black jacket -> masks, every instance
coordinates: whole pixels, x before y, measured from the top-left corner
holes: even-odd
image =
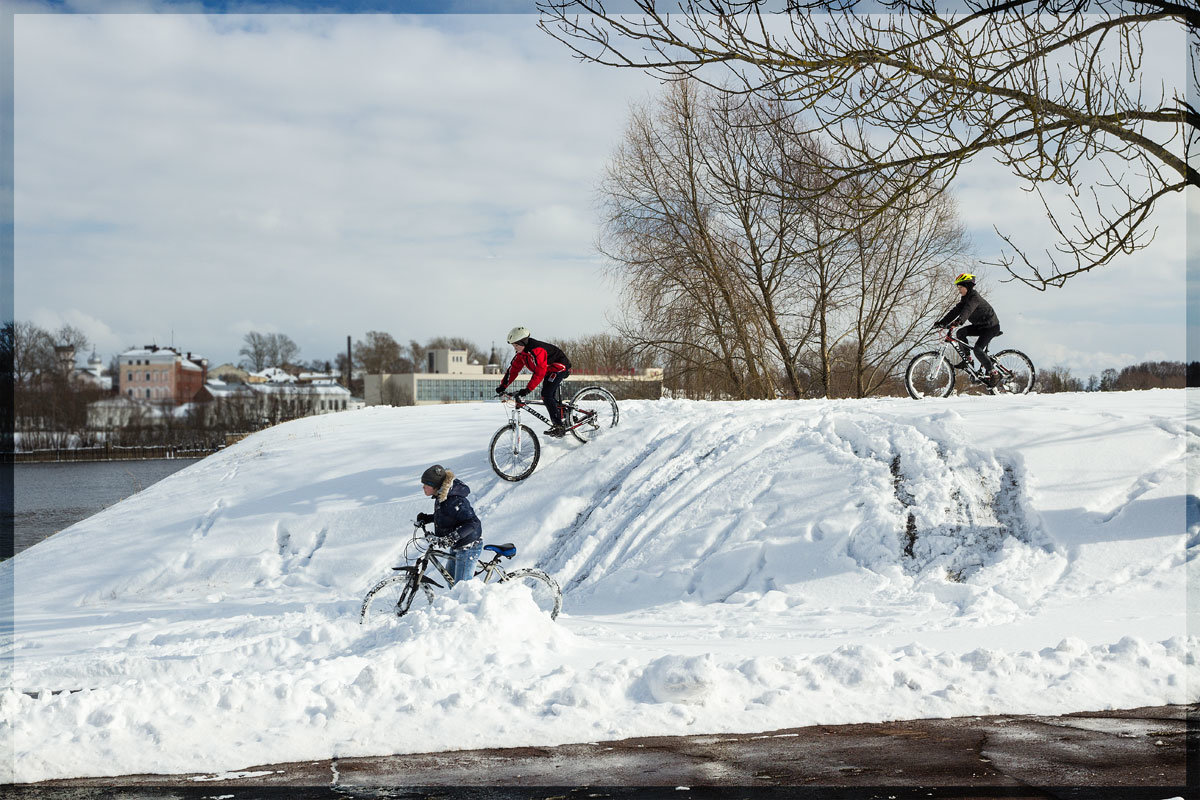
[[[442,485],[434,496],[434,526],[436,535],[453,539],[453,548],[460,548],[481,539],[481,524],[468,498],[470,490],[466,484],[455,478],[453,472],[447,471]]]
[[[991,305],[972,287],[950,311],[935,323],[936,327],[961,324],[965,322],[982,327],[994,327],[998,328],[1000,324],[997,316]]]

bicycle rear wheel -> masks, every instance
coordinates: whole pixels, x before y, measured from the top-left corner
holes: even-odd
[[[1032,361],[1020,351],[1009,349],[1000,352],[992,356],[996,368],[1001,374],[1001,380],[994,388],[994,393],[1025,394],[1031,390],[1036,381],[1036,372]]]
[[[509,583],[516,582],[526,587],[531,591],[534,601],[541,610],[549,614],[552,620],[556,618],[561,610],[562,600],[561,590],[555,580],[548,574],[540,570],[527,568],[517,570],[507,573],[500,579],[499,583]]]
[[[928,397],[946,397],[954,390],[956,377],[954,368],[947,362],[942,353],[935,351],[930,351],[916,355],[910,362],[905,375],[906,389],[912,398],[917,399]]]
[[[540,458],[540,442],[534,432],[527,426],[510,422],[495,433],[489,447],[489,456],[491,465],[496,474],[505,480],[514,482],[525,479],[534,471]]]
[[[368,592],[363,601],[360,613],[360,624],[364,624],[370,619],[374,620],[384,616],[398,618],[409,612],[416,601],[421,605],[431,604],[433,600],[432,590],[426,585],[420,583],[417,575],[410,567],[384,579],[377,584]]]
[[[617,426],[619,419],[619,411],[616,399],[608,390],[598,386],[589,386],[581,389],[575,394],[569,404],[569,416],[567,423],[573,436],[580,442],[586,442],[594,438],[605,430]]]

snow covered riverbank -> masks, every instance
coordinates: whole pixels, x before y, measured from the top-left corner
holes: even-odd
[[[504,417],[495,404],[364,410],[292,422],[252,436],[0,564],[0,579],[13,585],[16,619],[3,633],[13,670],[0,702],[0,745],[17,757],[0,768],[2,781],[145,772],[217,771],[312,758],[583,741],[642,735],[753,731],[812,724],[992,713],[1055,713],[1197,701],[1198,674],[1186,628],[1186,572],[1200,542],[1196,501],[1187,488],[1187,459],[1194,472],[1197,429],[1186,424],[1187,393],[1179,391],[911,400],[700,403],[673,401],[623,403],[621,426],[590,445],[546,442],[538,471],[518,485],[492,475],[484,448]],[[465,584],[399,624],[358,625],[361,594],[399,559],[414,516],[428,507],[416,477],[436,460],[470,483],[488,541],[517,543],[515,566],[538,566],[555,574],[564,588],[564,613],[556,623],[541,617],[520,590]]]

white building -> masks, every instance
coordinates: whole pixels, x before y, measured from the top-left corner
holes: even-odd
[[[231,413],[253,420],[274,422],[308,416],[339,412],[364,407],[360,399],[352,397],[348,389],[331,380],[316,380],[304,383],[297,382],[291,375],[286,380],[278,379],[272,382],[248,383],[227,383],[212,379],[204,386],[210,401],[208,414]]]
[[[429,371],[422,373],[364,375],[364,400],[366,405],[426,405],[494,400],[503,371],[497,364],[482,365],[466,363],[467,351],[435,350],[427,353],[426,364]],[[567,400],[579,388],[590,385],[602,385],[619,397],[657,397],[661,395],[662,369],[650,369],[637,372],[607,375],[572,374],[563,385],[560,397]],[[530,377],[527,371],[513,383],[512,390],[522,388]],[[541,392],[535,389],[535,400]]]
[[[102,360],[94,350],[85,367],[78,367],[73,370],[72,379],[78,383],[85,384],[107,391],[111,391],[113,387],[113,378],[104,369]]]

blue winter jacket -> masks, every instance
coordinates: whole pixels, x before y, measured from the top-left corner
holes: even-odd
[[[473,543],[481,539],[482,526],[468,498],[470,490],[466,484],[454,477],[453,472],[447,471],[442,485],[434,496],[434,526],[436,535],[453,539],[453,548],[460,548]]]

